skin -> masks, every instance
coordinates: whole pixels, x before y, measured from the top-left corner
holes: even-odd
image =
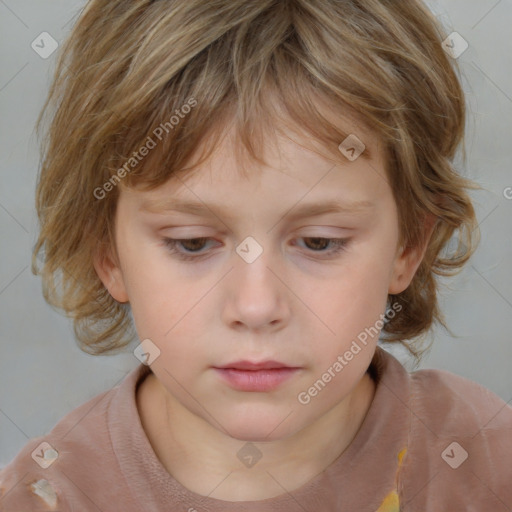
[[[296,398],[318,380],[365,328],[373,326],[386,309],[387,296],[406,290],[422,258],[433,224],[425,225],[425,244],[405,250],[398,246],[399,235],[397,209],[385,172],[380,148],[370,162],[361,157],[351,163],[342,154],[337,162],[323,155],[312,142],[282,136],[264,148],[268,168],[252,162],[249,179],[238,174],[228,135],[205,166],[186,178],[173,179],[150,193],[122,187],[117,207],[115,231],[119,261],[111,253],[95,255],[94,265],[99,276],[116,301],[130,303],[140,341],[149,337],[162,353],[151,365],[153,374],[144,380],[137,393],[137,403],[144,429],[161,463],[176,480],[195,493],[229,501],[262,500],[295,490],[329,466],[350,444],[362,423],[375,393],[375,384],[367,372],[378,338],[374,337],[306,406]],[[244,392],[229,387],[212,367],[243,359],[258,361],[271,359],[302,368],[276,389],[268,392]],[[199,216],[173,212],[154,213],[141,209],[147,199],[177,199],[220,204],[227,212]],[[372,201],[373,207],[361,213],[331,213],[316,217],[290,218],[295,208],[306,202],[322,204],[331,199]],[[243,260],[234,249],[250,235],[263,247],[263,253],[251,264]],[[202,254],[196,261],[183,261],[162,242],[162,238],[208,238],[176,247],[177,252]],[[237,458],[237,452],[250,440],[263,455],[250,469]],[[334,245],[316,239],[320,238],[350,239],[342,251],[328,256]],[[370,133],[359,130],[357,135],[375,150],[379,143]]]

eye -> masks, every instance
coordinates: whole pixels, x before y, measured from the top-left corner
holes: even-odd
[[[198,252],[198,247],[204,246],[204,242],[209,239],[204,237],[202,238],[182,239],[178,239],[164,238],[163,241],[166,247],[168,247],[171,253],[176,253],[180,259],[189,261],[197,259],[201,256],[193,254]],[[177,249],[178,244],[186,248],[184,253]],[[186,245],[187,246],[192,246],[192,249],[187,249]],[[188,255],[187,252],[191,253],[193,255]]]
[[[201,252],[209,238],[203,237],[202,238],[178,239],[164,238],[162,241],[172,254],[176,254],[179,259],[187,261],[198,260],[204,256],[205,252]],[[300,237],[299,239],[312,241],[312,243],[305,243],[306,247],[312,246],[309,252],[318,253],[323,255],[332,256],[337,254],[345,249],[350,239],[327,238],[319,237]],[[324,249],[331,244],[332,248],[328,250]]]
[[[311,241],[314,243],[305,243],[306,247],[312,246],[313,248],[310,252],[325,254],[329,256],[333,256],[346,249],[349,239],[328,238],[318,237],[303,237],[300,239],[307,241]],[[332,243],[332,248],[328,250],[323,250]]]

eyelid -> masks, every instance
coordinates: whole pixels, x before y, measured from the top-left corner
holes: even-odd
[[[345,251],[353,238],[340,238],[325,236],[301,236],[296,239],[318,239],[326,241],[335,245],[333,249],[316,251],[312,249],[301,249],[306,257],[319,261],[333,259],[337,257],[340,252]],[[161,240],[171,254],[184,261],[201,261],[209,256],[211,252],[205,251],[195,252],[185,252],[176,249],[180,242],[187,242],[195,240],[212,240],[212,237],[170,238],[166,237]],[[313,255],[318,254],[318,256]]]

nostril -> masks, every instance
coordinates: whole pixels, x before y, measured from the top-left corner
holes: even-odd
[[[57,502],[57,495],[55,491],[49,482],[45,479],[42,479],[35,482],[30,485],[31,491],[42,499],[45,503],[47,505],[53,509],[55,509]]]

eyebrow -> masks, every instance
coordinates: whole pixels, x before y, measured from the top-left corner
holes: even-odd
[[[375,207],[375,203],[367,200],[363,200],[348,202],[345,203],[335,200],[330,201],[300,204],[291,208],[281,216],[293,219],[300,218],[313,217],[328,214],[363,214]],[[158,214],[178,212],[199,216],[206,217],[213,215],[223,218],[232,219],[237,215],[231,213],[224,209],[222,205],[214,203],[210,204],[177,200],[163,199],[165,200],[147,200],[140,206],[140,210]]]

